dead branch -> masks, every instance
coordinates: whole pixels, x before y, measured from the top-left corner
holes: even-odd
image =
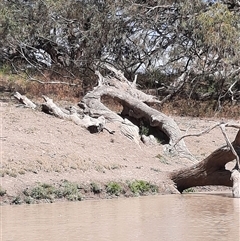
[[[46,112],[50,113],[57,117],[61,119],[71,120],[72,121],[76,124],[86,128],[91,132],[93,133],[102,131],[105,126],[105,118],[102,116],[100,116],[96,119],[86,115],[80,116],[76,111],[72,111],[70,114],[66,113],[62,110],[54,103],[52,99],[48,98],[47,96],[43,96],[43,98],[46,102],[42,104],[43,111]]]
[[[204,134],[208,133],[215,128],[220,125],[222,124],[220,123],[218,123],[214,125],[213,126],[206,129],[198,133],[186,134],[180,137],[176,142],[176,143],[173,144],[173,147],[180,141],[185,138],[187,137],[194,136],[198,137]]]
[[[25,104],[23,105],[29,108],[35,109],[36,108],[36,104],[35,104],[25,96],[20,94],[21,93],[17,92],[14,94],[14,96],[20,103]]]

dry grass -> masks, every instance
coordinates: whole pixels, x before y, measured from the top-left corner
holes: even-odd
[[[207,117],[214,117],[221,118],[225,117],[234,119],[238,119],[240,115],[240,111],[239,104],[240,103],[233,105],[230,103],[224,103],[222,106],[221,110],[216,111],[216,108],[217,102],[213,100],[209,101],[200,101],[185,99],[178,99],[176,98],[167,103],[166,102],[162,108],[161,106],[161,110],[163,113],[177,116],[181,116],[202,117],[200,118]]]
[[[21,75],[9,74],[9,70],[0,70],[0,91],[6,90],[11,93],[17,91],[22,94],[26,94],[29,98],[38,99],[45,95],[55,99],[57,101],[68,101],[76,104],[84,95],[94,87],[94,85],[84,86],[83,81],[79,79],[69,78],[64,77],[64,73],[55,76],[48,73],[44,73],[44,78],[42,75],[34,77],[41,81],[62,81],[77,84],[75,86],[60,84],[41,84],[35,81],[27,80],[27,76],[24,74]],[[177,97],[175,97],[162,106],[154,106],[166,114],[180,116],[203,117],[216,117],[220,118],[225,117],[239,119],[240,112],[239,103],[234,105],[231,103],[223,103],[220,110],[216,111],[218,103],[214,100],[206,101],[200,101],[188,99],[184,99]],[[110,109],[120,114],[123,108],[124,107],[117,101],[108,96],[104,96],[101,101]],[[94,77],[89,81],[92,83],[94,78]]]

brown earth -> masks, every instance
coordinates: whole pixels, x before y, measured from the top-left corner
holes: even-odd
[[[24,189],[33,187],[40,183],[56,184],[64,180],[85,184],[98,183],[104,185],[112,181],[123,182],[134,180],[144,180],[153,183],[157,185],[160,193],[171,193],[176,191],[167,176],[170,171],[193,164],[190,160],[166,156],[163,153],[163,146],[159,145],[155,146],[147,146],[141,143],[138,145],[121,134],[118,125],[109,123],[107,125],[108,128],[116,131],[114,135],[110,135],[106,130],[98,134],[91,134],[86,130],[69,121],[61,120],[37,110],[33,110],[22,107],[16,102],[12,101],[1,102],[0,112],[1,116],[1,128],[0,139],[1,147],[0,186],[2,190],[6,190],[7,194],[1,197],[2,203],[9,203],[13,198],[22,193]],[[226,143],[219,128],[216,128],[209,133],[205,134],[200,137],[189,137],[185,139],[186,144],[191,152],[199,161],[208,155],[213,151]],[[183,132],[194,133],[199,132],[221,120],[214,118],[196,118],[172,116],[175,120]],[[237,133],[236,129],[228,128],[227,133],[232,141]],[[240,124],[240,121],[224,119],[224,121]],[[63,101],[62,106],[67,105]]]

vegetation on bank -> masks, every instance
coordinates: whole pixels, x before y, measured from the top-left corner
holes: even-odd
[[[79,87],[59,84],[42,84],[26,80],[18,75],[12,74],[7,74],[0,71],[0,98],[3,100],[8,101],[16,90],[22,94],[26,94],[28,98],[33,100],[38,100],[44,95],[48,96],[52,98],[56,101],[66,101],[77,104],[86,91],[80,86]],[[216,117],[239,118],[240,112],[239,104],[237,102],[234,106],[231,102],[226,102],[221,106],[221,110],[217,111],[216,110],[218,103],[216,100],[197,100],[191,99],[176,95],[174,96],[162,106],[155,106],[155,108],[166,114],[172,114],[180,116],[207,117]],[[101,100],[111,109],[122,108],[120,104],[114,100],[108,98]],[[152,134],[151,128],[144,123],[140,123],[140,130],[141,134]],[[164,143],[167,138],[160,133],[158,138],[160,143]],[[163,96],[156,95],[157,98],[161,99]]]
[[[48,202],[54,202],[58,200],[75,201],[79,201],[98,198],[102,199],[106,199],[120,197],[132,197],[157,194],[159,191],[158,186],[149,182],[142,180],[138,180],[123,182],[119,182],[111,181],[105,184],[101,183],[93,182],[89,184],[80,184],[66,180],[61,181],[63,182],[57,184],[39,183],[35,186],[25,189],[20,193],[16,196],[12,197],[8,196],[7,191],[0,187],[0,204],[8,203],[13,204],[32,204]]]
[[[79,98],[96,85],[95,69],[105,75],[110,73],[103,66],[107,63],[113,65],[116,69],[121,70],[130,81],[134,80],[136,73],[138,85],[155,93],[165,104],[167,100],[176,104],[175,109],[180,109],[177,114],[188,113],[188,104],[196,116],[202,116],[204,109],[199,113],[197,109],[204,103],[207,109],[221,111],[225,104],[234,105],[240,103],[240,86],[239,82],[240,30],[240,5],[238,1],[227,1],[223,0],[209,1],[198,0],[190,1],[135,1],[125,0],[117,1],[83,0],[55,1],[31,0],[25,1],[18,0],[14,1],[0,1],[0,71],[4,74],[9,74],[11,83],[10,90],[22,89],[21,94],[30,93],[41,96],[48,93]],[[23,82],[19,84],[15,77],[19,75]],[[184,99],[185,105],[178,101]],[[9,88],[4,83],[2,88]]]

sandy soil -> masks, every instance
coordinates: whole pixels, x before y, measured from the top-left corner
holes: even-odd
[[[173,170],[193,164],[190,160],[175,158],[171,158],[163,155],[163,148],[161,145],[153,146],[146,146],[140,143],[140,146],[123,136],[120,132],[119,127],[115,124],[108,123],[107,127],[117,132],[113,136],[106,131],[96,134],[91,134],[86,130],[69,121],[62,120],[46,114],[42,112],[21,107],[14,101],[9,102],[1,102],[0,115],[1,113],[1,131],[0,136],[1,152],[0,181],[2,189],[7,190],[8,196],[15,196],[27,187],[30,188],[39,182],[44,183],[57,183],[64,179],[74,182],[82,183],[118,181],[124,182],[128,180],[141,179],[157,184],[163,192],[172,192],[171,183],[167,178],[168,173]],[[186,144],[193,155],[199,160],[201,160],[217,148],[225,144],[221,131],[218,128],[200,137],[189,137],[185,139]],[[192,133],[199,132],[219,121],[219,119],[204,119],[181,117],[173,116],[182,131]],[[226,129],[231,140],[233,140],[237,132],[237,129]],[[223,120],[239,124],[240,121]]]

